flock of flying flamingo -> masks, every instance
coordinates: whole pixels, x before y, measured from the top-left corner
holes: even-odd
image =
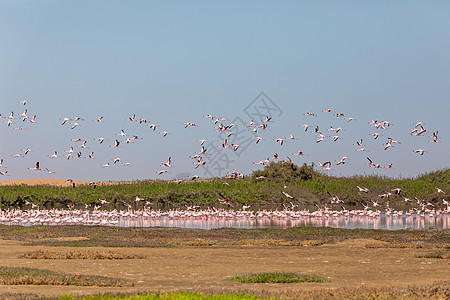
[[[151,204],[147,201],[143,208],[129,207],[124,211],[108,211],[99,209],[108,201],[99,199],[100,205],[82,210],[71,207],[65,210],[53,209],[42,209],[32,203],[26,203],[33,206],[28,209],[16,209],[0,210],[0,223],[11,224],[71,224],[118,225],[122,219],[148,218],[153,219],[164,217],[171,219],[200,218],[250,219],[261,218],[306,218],[360,217],[377,218],[383,214],[396,217],[401,216],[422,215],[437,216],[450,214],[450,204],[443,198],[443,207],[438,209],[432,204],[418,199],[412,200],[404,197],[405,202],[416,201],[418,208],[412,208],[407,211],[395,211],[387,205],[383,210],[375,200],[361,210],[332,210],[332,204],[345,204],[335,195],[329,197],[331,206],[317,204],[317,210],[313,212],[305,209],[297,211],[293,202],[282,210],[264,210],[252,211],[245,205],[240,209],[234,209],[234,204],[220,194],[219,202],[229,208],[227,209],[188,207],[184,210],[177,209],[164,212],[150,208]],[[214,124],[214,131],[225,134],[227,138],[218,141],[216,147],[233,151],[238,151],[244,147],[236,143],[233,138],[235,125],[226,118],[209,115],[203,115]],[[48,159],[54,159],[62,157],[67,160],[83,159],[95,159],[94,151],[88,150],[89,139],[75,138],[62,156],[58,149],[47,155]],[[17,130],[25,130],[25,125],[36,126],[39,119],[36,115],[28,116],[27,101],[18,102],[26,108],[21,114],[0,115],[7,127]],[[332,133],[328,136],[316,125],[302,124],[300,128],[315,135],[315,143],[330,141],[337,142],[343,139],[339,134],[344,128],[331,126],[325,130]],[[92,140],[103,146],[109,141],[109,148],[117,148],[138,142],[144,138],[121,131],[111,138],[97,137]],[[259,122],[249,121],[244,127],[254,135],[250,138],[257,146],[269,138],[262,137],[274,121],[268,116]],[[209,163],[205,139],[198,139],[200,151],[188,156],[192,159],[194,170]],[[369,134],[376,141],[393,123],[386,121],[373,120],[367,124],[376,131]],[[83,118],[76,116],[72,118],[62,116],[58,126],[68,126],[70,131],[76,131],[78,127],[86,125]],[[329,171],[333,165],[339,166],[348,163],[348,157],[342,155],[338,160],[318,162],[317,166],[324,171]],[[134,114],[125,120],[146,127],[155,132],[159,126],[143,118],[137,118]],[[282,158],[276,152],[275,155],[252,163],[259,165],[266,165],[273,161],[283,161],[294,164],[290,157]],[[174,167],[171,155],[164,161],[160,163],[161,168],[154,172],[159,175],[167,173]],[[413,124],[410,134],[412,136],[425,136],[428,132],[421,121]],[[102,168],[108,168],[114,165],[132,166],[134,163],[126,162],[118,157],[112,157],[111,161],[98,165]],[[41,166],[41,159],[28,168],[29,172],[44,171],[50,175],[55,172]],[[367,155],[367,166],[377,169],[392,169],[393,163],[384,166],[375,162]],[[332,114],[349,122],[354,122],[358,119],[327,109],[321,113]],[[383,146],[385,152],[401,143],[388,136]],[[29,148],[24,148],[18,153],[10,155],[11,159],[21,159],[34,151]],[[271,139],[282,147],[288,141],[298,140],[291,133],[288,137]],[[353,144],[358,152],[367,151],[362,137]],[[0,161],[0,176],[10,176],[3,157]],[[242,173],[234,171],[228,173],[225,178],[236,179],[244,177]],[[439,143],[437,130],[432,133],[428,142],[434,144]],[[400,194],[401,190],[397,189],[378,196],[390,198],[395,194]],[[186,129],[199,126],[191,121],[179,124]],[[91,121],[100,125],[106,121],[102,115]],[[411,150],[421,156],[429,151],[420,148]],[[315,118],[317,113],[307,112],[303,115],[307,118]],[[294,198],[285,191],[280,191],[289,201]],[[359,192],[368,193],[368,188],[356,186]],[[304,156],[309,155],[300,150],[292,156]],[[161,137],[166,137],[172,133],[160,130]],[[443,190],[436,187],[437,194],[446,194]],[[189,180],[198,179],[199,175],[192,175]],[[75,187],[75,182],[71,179],[66,180]],[[145,200],[136,196],[136,203]],[[96,182],[91,182],[95,189]],[[267,178],[260,176],[261,181]],[[185,180],[179,180],[180,184]]]
[[[216,117],[209,114],[203,116],[209,119],[215,125],[214,131],[227,136],[224,140],[217,140],[218,144],[213,146],[223,149],[230,149],[234,151],[242,150],[243,146],[238,144],[233,140],[236,133],[235,129],[237,125],[230,122],[228,118]],[[94,151],[89,150],[91,142],[86,138],[74,138],[70,141],[75,144],[71,145],[61,154],[61,150],[56,150],[46,156],[53,159],[62,157],[68,160],[83,158],[88,159],[95,159]],[[6,125],[15,130],[26,130],[25,124],[37,124],[39,118],[35,115],[29,117],[27,108],[21,114],[12,112],[8,115],[0,115]],[[330,141],[337,142],[343,139],[339,134],[344,128],[331,126],[325,130],[331,133],[328,135],[316,125],[303,124],[299,126],[306,132],[311,131],[315,136],[315,143]],[[110,138],[96,137],[92,140],[101,145],[110,141],[109,148],[119,148],[129,144],[136,143],[143,138],[133,134],[128,134],[123,129]],[[272,117],[268,116],[264,119],[256,122],[252,120],[244,126],[254,135],[247,138],[253,140],[258,145],[267,138],[259,136],[265,134],[273,121]],[[206,139],[197,139],[201,146],[200,151],[188,156],[193,160],[194,170],[209,163],[207,159],[209,154],[205,145]],[[383,136],[382,132],[387,130],[393,124],[388,121],[371,120],[368,124],[378,131],[368,134],[376,140]],[[315,163],[322,171],[330,171],[333,165],[340,166],[348,163],[348,156],[340,156],[336,161],[329,160]],[[66,117],[60,118],[60,126],[67,126],[75,132],[79,126],[83,126],[85,120],[77,115],[72,118]],[[126,119],[126,121],[141,124],[148,127],[151,131],[155,131],[160,126],[150,122],[144,118],[138,118],[134,114]],[[273,156],[257,161],[252,164],[266,165],[273,161],[283,160],[290,163],[294,163],[290,157],[282,158],[276,152]],[[410,136],[423,136],[429,133],[422,122],[416,122],[410,132]],[[104,162],[98,167],[106,168],[119,164],[130,167],[133,163],[124,161],[119,157],[113,157],[110,162]],[[173,166],[171,155],[166,161],[161,163],[162,169],[154,172],[159,175],[169,173]],[[383,166],[367,156],[367,166],[377,169],[393,169],[393,162]],[[342,118],[348,122],[353,122],[358,119],[334,111],[326,108],[322,113],[331,114],[338,118]],[[9,156],[14,159],[22,158],[30,154],[33,150],[25,146],[22,150]],[[292,133],[287,137],[278,137],[271,139],[282,146],[289,141],[297,140]],[[385,151],[402,143],[388,136],[386,142],[382,145]],[[364,147],[364,139],[360,138],[353,144],[357,152],[370,151]],[[44,171],[50,174],[57,173],[47,168],[41,168],[38,160],[34,166],[30,166],[27,170],[38,171]],[[6,164],[6,159],[0,158],[0,176],[9,176]],[[440,143],[437,130],[431,133],[429,143]],[[199,126],[191,121],[180,124],[186,129]],[[419,155],[423,156],[428,150],[420,148],[411,150]],[[105,122],[104,117],[100,116],[91,122],[100,124]],[[294,156],[306,156],[307,154],[300,150],[291,154]],[[319,115],[307,111],[304,116],[313,118]],[[159,134],[165,137],[173,133],[160,130]],[[26,108],[29,101],[23,100],[18,102]]]

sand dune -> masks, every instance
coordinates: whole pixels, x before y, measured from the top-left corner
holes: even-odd
[[[17,185],[26,185],[30,186],[41,185],[64,186],[65,186],[69,187],[73,185],[71,183],[61,179],[52,179],[41,178],[37,179],[30,179],[16,180],[6,181],[0,182],[0,186]],[[89,184],[89,182],[85,181],[75,181],[76,184]]]

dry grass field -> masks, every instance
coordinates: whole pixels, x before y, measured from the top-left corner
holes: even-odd
[[[316,298],[372,298],[412,297],[444,299],[450,297],[450,259],[423,258],[437,251],[448,253],[450,249],[450,231],[437,232],[403,233],[403,234],[371,232],[364,239],[365,231],[342,236],[343,231],[327,232],[320,233],[321,229],[306,230],[298,242],[289,241],[290,237],[277,238],[277,231],[216,230],[210,231],[174,229],[170,230],[149,228],[133,234],[130,228],[117,231],[113,228],[66,226],[60,228],[4,226],[0,229],[0,267],[22,267],[46,270],[79,276],[92,275],[124,280],[131,284],[117,287],[58,285],[1,285],[0,289],[3,295],[23,295],[52,298],[64,294],[80,296],[106,293],[119,294],[131,294],[149,292],[194,291],[206,294],[216,293],[246,293],[263,297]],[[233,276],[264,272],[290,272],[299,274],[319,276],[330,281],[321,283],[299,283],[277,284],[232,282],[227,280]],[[107,247],[95,246],[103,238]],[[336,239],[328,238],[334,234],[342,237]],[[322,235],[329,236],[321,240]]]

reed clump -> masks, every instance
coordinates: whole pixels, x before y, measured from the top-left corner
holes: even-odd
[[[438,251],[430,253],[423,255],[417,255],[414,257],[419,258],[427,258],[444,259],[450,259],[450,252]]]
[[[280,273],[276,272],[274,273],[262,273],[234,276],[229,279],[229,281],[235,281],[245,283],[296,283],[313,282],[320,283],[329,282],[329,280],[317,276],[311,275],[307,275],[292,273]]]
[[[0,267],[0,285],[62,285],[87,286],[110,287],[129,287],[133,286],[133,283],[119,278],[111,278],[103,276],[81,275],[68,274],[47,270],[31,268],[24,268],[6,267]]]
[[[121,252],[117,252],[104,250],[100,251],[96,250],[83,250],[64,252],[58,252],[46,250],[37,250],[25,254],[19,257],[26,259],[106,259],[110,260],[133,259],[144,259],[145,256],[133,254],[129,254]]]

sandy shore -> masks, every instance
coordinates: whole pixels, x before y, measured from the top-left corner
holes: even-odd
[[[26,179],[16,180],[4,181],[0,182],[0,186],[17,185],[25,185],[30,186],[43,185],[47,185],[65,187],[71,187],[72,183],[62,179],[37,178],[39,179]],[[96,182],[97,185],[110,185],[119,184],[119,182]],[[91,182],[87,181],[75,180],[73,181],[78,185],[87,185]],[[133,183],[131,182],[120,182],[120,184]]]
[[[40,178],[36,179],[26,179],[18,180],[4,181],[0,182],[0,186],[15,185],[26,185],[30,186],[41,185],[62,186],[62,187],[67,186],[67,187],[72,186],[72,183],[65,181],[67,180],[59,179],[55,179]],[[89,182],[85,181],[75,181],[76,184],[89,184]]]

